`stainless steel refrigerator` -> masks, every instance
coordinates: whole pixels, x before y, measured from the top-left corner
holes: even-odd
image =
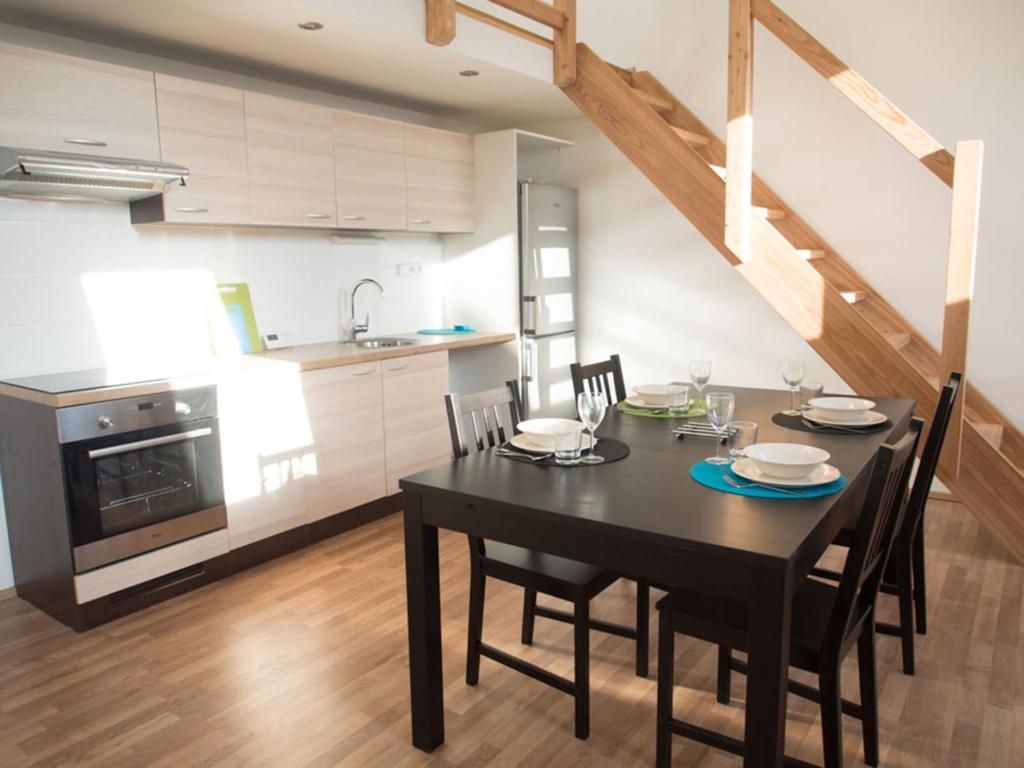
[[[532,182],[522,182],[519,190],[520,232],[520,304],[522,337],[521,382],[527,413],[530,417],[545,416],[570,416],[576,413],[569,367],[577,358],[576,329],[577,307],[577,193],[574,189]]]

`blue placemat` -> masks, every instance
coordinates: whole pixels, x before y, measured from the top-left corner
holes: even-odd
[[[425,329],[417,331],[418,334],[427,335],[451,335],[469,333],[475,332],[475,329],[471,327],[462,325],[455,325],[451,328],[429,329]]]
[[[723,478],[726,473],[730,474],[742,483],[747,481],[731,472],[731,465],[713,465],[703,461],[691,467],[690,473],[692,478],[701,485],[720,491],[731,494],[761,498],[799,500],[796,495],[760,487],[737,488],[727,483]],[[831,495],[840,491],[846,487],[847,479],[842,475],[836,480],[822,486],[795,488],[804,498],[816,498]]]

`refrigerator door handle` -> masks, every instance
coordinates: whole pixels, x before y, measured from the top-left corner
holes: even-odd
[[[523,382],[526,383],[532,381],[535,369],[534,364],[534,357],[536,353],[536,343],[525,339],[523,345],[524,346],[523,363],[524,361]]]
[[[536,309],[537,305],[536,296],[523,296],[523,334],[535,334],[537,325]]]

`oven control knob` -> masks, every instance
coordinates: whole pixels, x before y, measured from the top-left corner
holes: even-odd
[[[175,403],[175,411],[177,415],[187,416],[191,414],[192,408],[190,404],[186,402],[181,402],[179,401]]]
[[[98,427],[103,430],[107,430],[111,429],[114,425],[114,421],[110,417],[106,416],[101,416],[98,420]]]

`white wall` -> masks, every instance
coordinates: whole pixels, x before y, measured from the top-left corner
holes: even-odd
[[[520,158],[521,173],[544,181],[578,188],[579,195],[579,359],[590,362],[620,353],[628,384],[687,379],[690,359],[710,359],[713,364],[712,382],[783,389],[781,362],[792,359],[807,362],[807,381],[817,380],[833,391],[849,391],[837,376],[603,134],[583,118],[530,127],[576,143],[567,149],[525,153]]]
[[[863,0],[855,4],[814,0],[776,0],[780,6],[952,151],[957,140],[982,139],[987,145],[975,303],[971,322],[969,376],[1019,426],[1024,426],[1024,402],[1018,396],[1024,376],[1019,331],[1024,315],[1019,295],[1024,284],[1024,220],[1019,211],[1019,180],[1024,174],[1024,157],[1017,146],[1024,119],[1024,100],[1018,98],[1024,54],[1016,39],[1024,25],[1024,4],[1016,0],[904,0]],[[755,30],[755,169],[936,346],[940,341],[951,192],[768,32],[758,25]],[[626,6],[614,0],[589,0],[581,5],[580,39],[616,64],[650,70],[721,137],[725,134],[727,3],[721,0],[639,0]],[[649,283],[692,280],[695,263],[686,252],[686,273],[671,271],[676,261],[650,265]],[[591,178],[614,173],[616,160],[601,153],[606,169],[590,169]],[[649,218],[654,215],[623,196],[630,209]],[[658,218],[676,215],[665,207]],[[686,225],[685,238],[697,239]]]

